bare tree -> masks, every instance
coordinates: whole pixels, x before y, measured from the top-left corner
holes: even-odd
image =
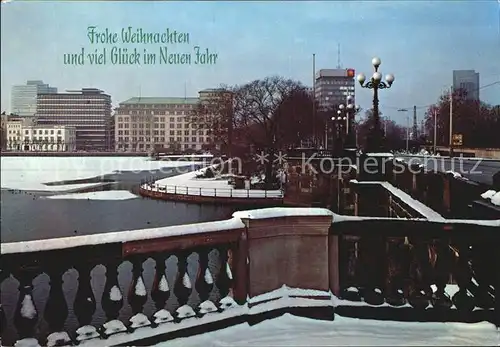
[[[467,99],[467,92],[461,89],[457,89],[452,93],[453,101],[453,134],[463,134],[463,142],[464,146],[473,147],[498,147],[498,135],[500,132],[500,118],[498,115],[498,106],[494,107],[476,100]],[[434,115],[438,115],[436,123],[437,127],[436,136],[437,144],[447,146],[449,143],[449,132],[450,98],[449,93],[444,93],[436,104],[430,106],[426,112],[425,129],[431,143],[434,135]]]
[[[222,151],[231,152],[231,145],[233,136],[232,134],[234,126],[233,107],[233,88],[224,85],[219,88],[211,90],[208,97],[201,99],[199,103],[195,105],[188,116],[188,121],[196,129],[203,132],[207,131],[207,134],[211,139],[212,144],[220,147]],[[231,153],[227,154],[231,157]]]

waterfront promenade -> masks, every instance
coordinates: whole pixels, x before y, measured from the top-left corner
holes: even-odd
[[[282,190],[239,189],[235,189],[229,183],[230,175],[224,175],[212,178],[198,178],[198,176],[204,173],[205,169],[199,170],[161,179],[150,183],[145,183],[141,185],[140,194],[148,197],[165,200],[182,201],[188,201],[196,203],[208,203],[258,205],[281,205],[283,202],[284,194]]]

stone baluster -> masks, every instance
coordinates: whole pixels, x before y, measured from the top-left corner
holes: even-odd
[[[151,292],[151,296],[153,301],[154,301],[157,312],[153,316],[153,321],[154,327],[162,323],[168,322],[173,320],[172,315],[165,308],[166,303],[170,296],[170,289],[166,275],[166,265],[165,263],[169,256],[168,254],[161,254],[154,257],[156,264],[155,275]]]
[[[220,260],[220,269],[216,280],[216,284],[220,294],[219,308],[223,309],[231,307],[235,305],[235,301],[230,297],[231,290],[233,285],[233,277],[231,268],[230,264],[229,253],[229,248],[228,244],[223,246],[219,246],[218,249]]]
[[[111,260],[106,265],[106,280],[102,297],[101,302],[102,307],[106,315],[108,321],[103,326],[102,333],[104,337],[114,334],[126,331],[127,330],[123,323],[118,320],[119,313],[123,305],[123,296],[118,283],[118,268],[121,262],[117,260]]]
[[[96,301],[94,293],[92,289],[91,280],[91,274],[94,264],[83,262],[82,263],[76,264],[74,268],[78,273],[78,287],[75,299],[73,305],[73,309],[79,323],[80,327],[76,332],[77,334],[77,341],[82,341],[98,337],[99,335],[96,328],[90,325],[92,321],[92,318],[96,310]]]
[[[472,276],[472,271],[469,264],[470,256],[470,250],[468,242],[460,242],[454,246],[454,261],[455,259],[453,270],[454,277],[459,287],[459,291],[454,294],[451,300],[458,310],[465,312],[469,312],[473,310],[475,306],[475,299],[470,295],[468,290],[471,284]]]
[[[495,278],[498,274],[498,266],[492,266],[495,262],[495,252],[498,252],[498,244],[481,242],[473,244],[470,249],[471,261],[473,273],[473,286],[471,286],[471,290],[474,295],[476,306],[485,309],[490,309],[494,307],[495,303],[495,294],[492,288],[495,287]]]
[[[93,268],[93,265],[86,263],[74,265],[78,273],[78,287],[73,306],[74,312],[79,322],[80,326],[89,325],[91,324],[93,315],[96,309],[96,300],[91,284],[91,272]]]
[[[51,347],[57,345],[65,345],[71,341],[68,334],[63,331],[65,322],[68,315],[68,307],[63,290],[63,276],[66,269],[58,263],[54,262],[50,262],[50,265],[47,266],[47,273],[50,279],[50,290],[48,300],[45,307],[44,317],[49,327],[50,334],[47,338],[46,346]]]
[[[195,286],[200,299],[200,304],[197,310],[198,314],[201,316],[206,313],[217,311],[217,308],[213,302],[209,300],[210,294],[214,286],[214,280],[212,275],[208,266],[208,260],[210,249],[208,248],[203,248],[198,251],[199,259],[199,264]]]
[[[386,288],[386,302],[393,306],[401,306],[406,303],[405,294],[405,276],[409,271],[409,246],[406,241],[407,239],[396,238],[394,239],[389,239],[387,243],[387,258],[388,260],[387,265]]]
[[[362,237],[358,243],[359,272],[361,276],[362,290],[362,294],[364,301],[371,305],[380,305],[384,303],[384,295],[381,289],[385,287],[385,277],[387,267],[385,263],[386,259],[386,243],[384,238],[370,235]],[[377,261],[372,260],[377,259]]]
[[[0,304],[0,346],[1,344],[1,337],[3,334],[7,325],[7,321],[6,316],[1,303]],[[9,272],[2,269],[0,269],[0,289],[4,280],[8,278],[10,276]]]
[[[358,268],[358,253],[357,249],[358,245],[359,237],[355,236],[342,236],[338,238],[341,240],[339,247],[339,261],[341,262],[340,269],[340,278],[341,288],[340,297],[345,300],[354,301],[361,301],[361,296],[359,290],[359,277],[357,272]]]
[[[133,257],[131,260],[133,266],[132,271],[132,280],[131,284],[129,288],[128,297],[128,301],[132,309],[133,315],[129,320],[131,329],[135,329],[141,327],[150,325],[151,323],[147,317],[142,313],[143,307],[147,300],[147,291],[142,274],[143,272],[143,267],[144,257]]]
[[[431,265],[434,271],[434,282],[436,286],[436,292],[432,293],[431,302],[434,308],[449,309],[452,305],[451,299],[445,290],[448,282],[451,269],[451,257],[449,243],[443,240],[434,240],[431,244],[429,250]]]
[[[411,306],[417,309],[424,309],[429,306],[432,294],[432,290],[430,287],[430,278],[432,271],[429,261],[429,250],[427,241],[420,238],[411,238],[410,241],[412,245],[411,250],[410,277],[409,299],[408,301]]]
[[[14,318],[14,324],[17,330],[18,334],[20,340],[24,339],[35,338],[35,328],[38,321],[38,312],[36,308],[33,296],[33,285],[32,283],[34,279],[38,274],[38,272],[27,270],[29,269],[20,269],[19,272],[15,271],[14,276],[19,282],[19,297]]]
[[[192,285],[187,269],[187,264],[188,256],[191,254],[185,251],[183,252],[179,252],[177,256],[178,260],[178,271],[177,276],[174,287],[174,293],[176,296],[179,306],[176,311],[175,317],[177,321],[178,320],[194,316],[195,314],[194,310],[188,306],[188,301],[190,296],[192,292]]]

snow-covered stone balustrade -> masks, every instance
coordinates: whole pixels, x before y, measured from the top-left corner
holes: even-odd
[[[388,182],[409,195],[413,198],[421,202],[442,214],[450,218],[456,217],[477,218],[500,218],[500,212],[499,208],[488,202],[481,201],[481,194],[491,188],[488,185],[475,182],[464,177],[458,173],[450,171],[446,172],[433,171],[429,171],[421,164],[408,164],[397,158],[395,161],[396,166],[389,177]]]
[[[19,339],[28,345],[36,345],[37,339],[41,346],[63,345],[88,342],[92,347],[102,339],[108,339],[103,345],[110,346],[131,341],[134,330],[149,327],[146,336],[155,335],[155,328],[163,324],[172,324],[171,331],[183,326],[175,324],[190,317],[201,317],[209,313],[222,313],[227,309],[246,302],[245,273],[247,257],[243,246],[246,233],[245,226],[239,217],[225,221],[82,236],[45,240],[1,244],[1,280],[4,286],[9,280],[18,282],[19,293],[15,307],[16,296],[5,297],[2,289],[2,343],[12,345]],[[65,283],[68,273],[77,271],[78,279]],[[176,309],[167,310],[169,297],[173,299]],[[100,265],[106,267],[105,275],[97,276]],[[38,275],[47,275],[50,288],[44,283]],[[131,273],[123,274],[127,266]],[[43,316],[39,310],[45,305]],[[146,277],[153,281],[149,284]],[[99,292],[103,295],[96,299]]]
[[[233,219],[206,223],[14,243],[1,244],[2,316],[2,343],[13,346],[18,340],[30,346],[38,344],[48,346],[78,344],[96,346],[129,345],[148,345],[180,336],[187,336],[243,322],[256,322],[288,312],[330,319],[334,319],[334,311],[340,315],[399,320],[449,320],[470,321],[486,319],[498,323],[499,304],[495,292],[499,287],[500,221],[467,221],[445,220],[437,221],[341,216],[320,208],[271,208],[234,213]],[[18,285],[18,294],[9,295],[8,289]]]
[[[383,317],[394,320],[457,320],[468,321],[489,320],[499,325],[500,306],[495,294],[500,286],[500,258],[497,250],[500,245],[500,220],[491,221],[449,220],[434,221],[391,219],[376,219],[369,217],[339,217],[332,227],[332,235],[336,235],[338,253],[335,257],[339,265],[339,288],[333,291],[343,300],[336,308],[336,312],[342,315],[379,319]]]

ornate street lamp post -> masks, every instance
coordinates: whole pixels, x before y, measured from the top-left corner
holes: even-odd
[[[360,109],[359,105],[354,105],[354,99],[350,94],[346,100],[346,105],[340,104],[339,107],[338,114],[344,117],[346,121],[345,130],[346,128],[346,135],[344,145],[345,148],[355,148],[356,146],[355,142],[354,119],[356,114]]]
[[[369,81],[365,85],[366,77],[362,72],[356,77],[362,88],[373,89],[373,106],[374,128],[366,148],[367,152],[380,152],[382,149],[382,144],[383,132],[381,126],[379,114],[379,108],[378,89],[387,89],[391,87],[395,79],[393,74],[387,74],[384,81],[382,81],[382,74],[377,70],[381,64],[381,60],[377,57],[372,59],[372,64],[375,71]]]
[[[337,112],[337,117],[332,117],[331,119],[333,122],[333,130],[332,134],[334,137],[332,143],[333,145],[332,152],[336,156],[340,156],[344,147],[344,130],[346,127],[347,122],[347,118],[340,109]]]

